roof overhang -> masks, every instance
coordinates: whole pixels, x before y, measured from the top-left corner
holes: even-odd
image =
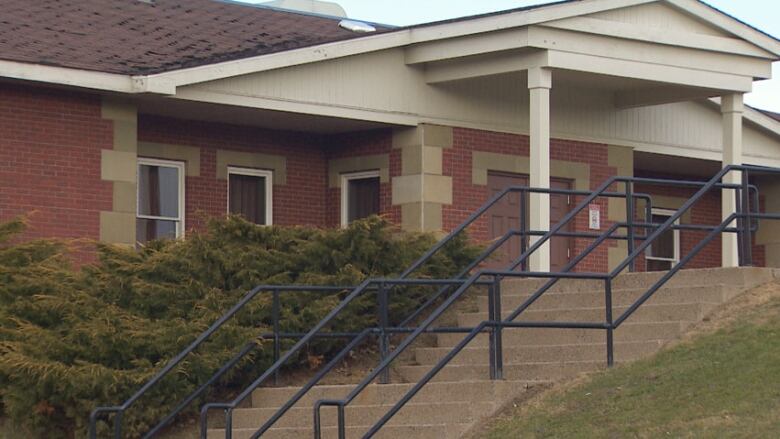
[[[407,63],[425,62],[430,51],[436,51],[439,57],[447,55],[442,46],[424,44],[435,42],[455,42],[460,38],[482,34],[483,44],[471,44],[465,53],[460,46],[457,56],[475,54],[501,31],[518,30],[533,25],[560,26],[564,21],[569,26],[577,26],[585,32],[598,32],[591,20],[581,16],[622,8],[657,2],[666,2],[740,38],[740,43],[715,37],[701,36],[694,39],[687,38],[684,43],[692,47],[721,47],[725,50],[741,52],[757,57],[756,48],[766,51],[766,58],[780,59],[780,41],[773,38],[697,0],[583,0],[546,5],[533,9],[417,26],[377,35],[197,67],[150,75],[131,76],[0,60],[0,71],[4,77],[100,90],[137,94],[142,93],[174,95],[178,87],[281,68],[335,59],[410,45]],[[633,33],[627,26],[612,37],[621,38]],[[665,36],[680,43],[673,34]],[[578,60],[561,60],[562,65]],[[641,39],[642,35],[629,35]]]

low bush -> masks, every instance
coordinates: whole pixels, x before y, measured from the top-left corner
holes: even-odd
[[[20,243],[15,238],[25,227],[22,219],[0,225],[0,397],[5,415],[41,438],[67,438],[85,435],[89,412],[97,405],[114,405],[124,400],[254,286],[262,284],[355,285],[368,277],[397,275],[436,241],[432,235],[403,233],[376,217],[354,223],[346,229],[334,230],[300,227],[258,227],[236,217],[211,221],[204,233],[191,233],[186,240],[153,242],[139,249],[96,244],[96,261],[78,268],[71,266],[69,244],[51,239]],[[257,340],[258,348],[219,384],[222,389],[246,384],[272,363],[272,348],[257,337],[271,325],[271,298],[263,294],[248,306],[127,412],[123,421],[128,437],[137,437],[210,376],[247,341]],[[283,294],[282,323],[284,331],[306,332],[334,307],[346,292]],[[450,243],[419,271],[414,277],[450,277],[474,258],[478,249],[462,238]],[[368,295],[357,301],[333,325],[332,330],[358,330],[375,323],[375,297]],[[415,309],[431,289],[408,288],[392,293],[392,315],[396,321]],[[290,365],[300,365],[309,358],[329,354],[337,345],[318,343]]]

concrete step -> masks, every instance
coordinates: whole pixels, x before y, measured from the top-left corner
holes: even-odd
[[[737,287],[738,291],[742,289],[749,288],[771,281],[774,277],[773,269],[756,267],[738,267],[736,268],[723,268],[682,270],[663,286],[668,287],[679,287],[717,285],[725,285],[731,287]],[[612,286],[614,290],[627,289],[648,288],[664,274],[660,272],[652,272],[650,273],[627,273],[614,278]],[[549,292],[603,291],[604,285],[604,280],[562,279]],[[502,283],[502,292],[510,293],[533,293],[549,279],[531,279],[505,278]]]
[[[652,305],[644,304],[631,315],[626,322],[634,322],[688,321],[695,322],[700,320],[716,305],[697,303],[686,303],[682,304],[668,304]],[[600,323],[605,322],[605,310],[603,306],[594,308],[564,309],[529,309],[520,315],[516,321],[547,321],[570,322],[587,322]],[[488,319],[488,312],[479,313],[463,313],[458,315],[458,324],[463,327],[473,327]],[[613,307],[613,318],[617,318],[628,309],[623,306]]]
[[[542,362],[504,363],[504,378],[512,380],[524,379],[531,380],[549,380],[553,381],[583,373],[602,369],[606,367],[606,353],[603,360],[597,361],[572,361]],[[485,363],[478,364],[454,364],[446,366],[433,378],[434,382],[484,379],[489,378],[489,365]],[[397,368],[398,373],[407,381],[415,383],[432,369],[432,365],[417,365],[413,366],[402,366]]]
[[[560,361],[600,361],[605,359],[606,353],[606,343],[591,343],[587,344],[551,345],[513,347],[504,347],[504,361],[510,363],[517,363],[525,361],[553,362]],[[658,340],[638,342],[626,342],[616,343],[614,347],[615,358],[620,361],[630,361],[647,356],[655,352],[666,343]],[[450,363],[459,365],[485,363],[489,357],[489,351],[487,347],[475,347],[473,348],[466,348],[457,355]],[[451,348],[442,347],[438,348],[419,348],[415,350],[415,361],[421,365],[434,365],[449,352]]]
[[[458,382],[445,382],[437,383],[426,386],[412,399],[410,403],[427,403],[443,401],[456,402],[490,402],[520,393],[531,387],[545,383],[517,380],[492,381],[488,380],[470,380]],[[394,404],[414,385],[407,383],[394,383],[385,385],[373,384],[368,386],[354,399],[353,404],[360,405],[375,405]],[[252,396],[252,406],[256,408],[270,408],[277,409],[291,398],[293,394],[298,391],[298,387],[285,387],[273,388],[269,387],[256,390]],[[341,385],[337,386],[314,386],[299,402],[296,407],[312,407],[315,401],[322,399],[341,399],[355,387],[352,385]]]
[[[713,285],[711,286],[700,286],[663,288],[654,294],[645,304],[650,305],[686,303],[699,303],[722,304],[726,299],[726,291],[728,287],[721,285]],[[603,288],[598,291],[553,293],[546,292],[532,304],[530,309],[592,308],[605,306],[605,294]],[[613,290],[612,302],[616,306],[631,306],[647,289],[633,289]],[[507,312],[511,312],[524,303],[532,295],[528,293],[516,293],[512,294],[502,291],[502,308]],[[488,296],[478,296],[477,303],[479,311],[486,312],[488,308]]]
[[[379,439],[430,439],[435,438],[450,439],[459,438],[472,424],[458,423],[452,424],[428,424],[406,425],[387,425],[377,434],[372,438]],[[313,429],[309,428],[285,428],[273,429],[264,434],[262,439],[304,439],[313,437]],[[346,430],[346,439],[357,439],[362,438],[369,426],[354,426],[347,417],[348,426]],[[257,429],[233,429],[232,439],[248,439],[255,433]],[[336,427],[324,427],[322,431],[322,439],[335,439],[339,437]],[[216,429],[209,429],[208,434],[208,439],[225,439],[225,430]]]
[[[604,343],[606,339],[605,330],[581,329],[518,328],[517,328],[515,329],[506,329],[503,333],[504,347],[532,345],[546,345],[592,343]],[[689,326],[692,322],[682,321],[665,321],[661,322],[628,322],[622,325],[614,332],[615,342],[632,342],[658,340],[665,341],[677,338],[683,329]],[[438,347],[451,347],[463,340],[465,334],[436,334]],[[487,346],[488,334],[479,334],[471,343],[469,347]]]
[[[473,422],[495,410],[495,402],[454,402],[443,401],[435,403],[409,403],[389,421],[388,425],[448,424],[462,422]],[[348,419],[359,423],[350,425],[368,425],[377,421],[392,408],[392,404],[384,405],[350,405],[346,409],[345,414]],[[234,412],[233,424],[234,428],[257,428],[264,424],[277,410],[272,408],[255,408],[253,409],[239,409]],[[313,409],[309,407],[294,407],[279,420],[275,424],[273,428],[304,428],[312,426],[313,418]],[[337,416],[335,407],[324,407],[322,413],[322,426],[336,426]]]

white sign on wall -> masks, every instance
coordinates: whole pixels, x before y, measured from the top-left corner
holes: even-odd
[[[600,206],[597,204],[591,204],[589,207],[589,228],[592,230],[598,230],[601,228],[600,223]]]

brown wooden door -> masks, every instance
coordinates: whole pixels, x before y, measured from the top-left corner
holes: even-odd
[[[487,212],[489,222],[488,231],[491,239],[498,239],[512,229],[520,229],[520,194],[516,192],[508,194]],[[489,173],[487,178],[490,198],[510,186],[528,186],[528,177],[520,174],[494,173]],[[551,269],[558,272],[569,261],[572,244],[572,239],[567,237],[554,237],[551,242]],[[513,237],[498,252],[489,265],[495,268],[504,268],[520,255],[520,237]],[[570,209],[569,197],[562,195],[552,195],[550,200],[551,208],[551,225],[557,224]],[[551,187],[559,189],[571,189],[571,181],[559,179],[551,179]],[[529,200],[527,194],[525,200],[526,228],[529,224],[528,211]],[[570,223],[564,230],[568,231],[572,230]]]

